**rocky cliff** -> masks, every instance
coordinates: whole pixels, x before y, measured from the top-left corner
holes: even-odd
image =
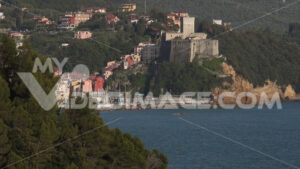
[[[291,85],[288,85],[284,91],[283,91],[281,86],[277,85],[276,82],[273,82],[267,79],[264,86],[260,86],[254,87],[254,85],[247,80],[245,79],[241,76],[237,74],[233,67],[224,62],[221,64],[223,71],[223,73],[231,77],[232,81],[232,83],[224,82],[222,87],[221,88],[217,88],[213,90],[213,94],[217,96],[223,92],[235,92],[235,96],[233,97],[223,99],[225,103],[235,103],[236,101],[236,96],[242,92],[249,92],[253,94],[259,99],[262,93],[265,93],[270,100],[272,98],[274,94],[278,93],[281,98],[284,99],[290,99],[295,98],[296,94],[294,90]],[[251,103],[251,100],[245,98],[242,102]]]

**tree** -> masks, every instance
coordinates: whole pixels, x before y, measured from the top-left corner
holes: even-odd
[[[59,168],[67,168],[71,169],[84,168],[95,169],[100,168],[133,168],[145,168],[145,164],[149,150],[145,149],[142,143],[133,138],[127,134],[123,134],[120,130],[116,133],[105,125],[99,114],[88,109],[74,110],[62,110],[59,115],[57,107],[47,112],[41,108],[17,75],[16,72],[31,72],[35,58],[39,58],[43,61],[44,59],[31,49],[30,45],[26,42],[17,52],[12,40],[5,36],[0,44],[1,61],[0,87],[0,105],[5,107],[0,107],[0,167],[9,165],[10,169],[25,169],[38,168],[42,169]],[[44,90],[49,91],[54,85],[56,80],[51,73],[38,72],[33,74]],[[167,168],[166,163],[162,163],[160,166]],[[155,158],[163,158],[157,155]],[[82,101],[78,98],[78,102]],[[26,157],[30,157],[27,161]]]
[[[4,35],[1,40],[2,45],[0,47],[0,73],[3,78],[7,81],[8,81],[10,76],[12,73],[12,72],[16,67],[16,57],[17,53],[15,44],[13,40],[11,39],[6,35]]]
[[[7,128],[8,128],[4,123],[0,118],[0,166],[1,168],[5,166],[7,163],[7,155],[10,151],[10,147],[11,148],[7,134],[8,130],[7,132]]]

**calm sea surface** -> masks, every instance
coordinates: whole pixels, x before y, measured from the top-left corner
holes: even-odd
[[[119,128],[123,131],[139,137],[148,149],[157,149],[168,156],[169,162],[169,169],[291,169],[300,167],[300,102],[285,103],[282,110],[242,110],[238,109],[232,110],[185,110],[181,109],[177,110],[160,110],[138,111],[127,111],[105,112],[101,113],[101,117],[107,122],[122,117],[122,119],[110,125],[111,128]],[[185,113],[180,116],[175,115],[177,113]]]

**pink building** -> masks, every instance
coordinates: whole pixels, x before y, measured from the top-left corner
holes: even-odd
[[[75,26],[77,26],[81,23],[85,22],[92,18],[92,13],[82,12],[78,12],[73,15],[74,17],[74,22]]]
[[[93,84],[93,82],[91,80],[88,80],[84,81],[82,92],[83,91],[85,93],[93,92],[93,86],[92,88]]]
[[[87,39],[92,37],[92,33],[88,31],[78,31],[74,36],[75,39]]]
[[[18,40],[23,40],[24,39],[24,35],[22,33],[16,32],[12,32],[11,34],[10,32],[10,37],[15,39]]]

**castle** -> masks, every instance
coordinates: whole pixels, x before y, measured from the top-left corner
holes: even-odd
[[[215,40],[207,39],[207,34],[203,33],[195,33],[195,18],[193,17],[181,17],[181,20],[180,18],[181,23],[180,32],[166,32],[164,35],[164,40],[170,47],[169,58],[170,62],[191,62],[196,58],[200,59],[210,58],[214,58],[219,57],[219,45],[218,40]]]

